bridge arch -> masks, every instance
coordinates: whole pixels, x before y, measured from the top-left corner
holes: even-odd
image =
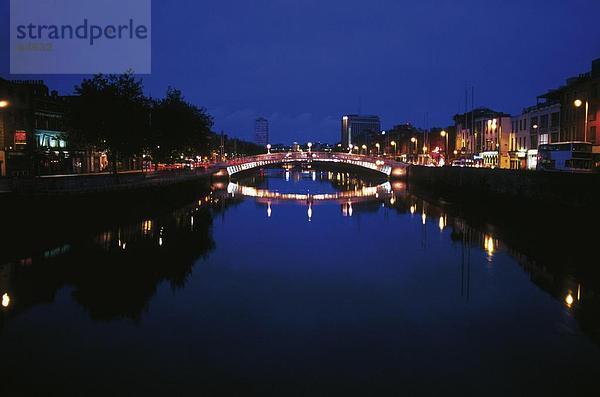
[[[333,152],[288,152],[286,153],[275,153],[242,158],[230,161],[223,165],[226,170],[228,175],[232,176],[238,173],[261,167],[290,163],[302,163],[307,162],[328,163],[353,166],[379,173],[391,178],[401,178],[405,177],[408,168],[408,164],[388,159],[371,157],[367,156]]]

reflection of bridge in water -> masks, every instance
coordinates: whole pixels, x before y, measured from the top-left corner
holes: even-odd
[[[354,190],[336,192],[334,193],[321,193],[317,194],[305,193],[284,193],[242,185],[235,183],[228,183],[227,192],[232,195],[240,195],[260,199],[257,201],[284,201],[319,202],[337,202],[342,203],[353,202],[353,203],[388,197],[392,194],[392,187],[390,182],[386,182],[376,186],[358,188]]]
[[[286,153],[280,153],[268,154],[242,158],[230,161],[222,164],[223,170],[226,170],[228,175],[231,176],[241,172],[263,167],[275,166],[279,164],[294,163],[326,163],[336,165],[346,165],[376,172],[392,178],[400,178],[405,177],[408,164],[389,159],[344,153],[330,152],[290,152]]]

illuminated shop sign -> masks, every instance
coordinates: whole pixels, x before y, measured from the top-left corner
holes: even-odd
[[[26,131],[18,130],[20,131],[15,131],[14,137],[14,141],[15,145],[23,145],[27,144],[27,135]]]

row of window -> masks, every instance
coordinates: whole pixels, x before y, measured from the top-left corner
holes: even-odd
[[[534,116],[529,119],[525,117],[517,120],[513,120],[512,125],[513,131],[526,131],[530,127],[533,129],[537,128],[542,131],[547,131],[549,128],[552,129],[558,128],[560,125],[560,112],[554,112],[550,114],[544,114],[539,116]]]

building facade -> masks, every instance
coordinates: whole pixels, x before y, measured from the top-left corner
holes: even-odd
[[[255,129],[254,127],[255,135],[255,144],[265,147],[269,142],[269,124],[267,119],[261,117],[255,120]]]
[[[0,135],[0,176],[12,177],[57,174],[66,174],[102,171],[102,159],[106,160],[106,155],[89,148],[84,149],[73,145],[68,138],[66,115],[70,102],[75,97],[63,97],[54,92],[49,92],[48,87],[40,80],[16,80],[12,81],[0,79]]]
[[[561,104],[557,101],[546,101],[524,109],[520,115],[513,117],[512,122],[512,132],[510,138],[510,145],[509,152],[511,169],[526,169],[535,170],[537,166],[538,145],[544,144],[560,142],[560,134]]]
[[[600,153],[600,59],[596,59],[592,63],[591,71],[568,79],[565,85],[540,96],[548,101],[559,102],[561,106],[560,127],[557,142],[578,141],[593,143],[593,153]]]
[[[381,130],[381,125],[379,116],[373,115],[343,115],[341,123],[341,143],[342,147],[347,149],[352,145],[356,146],[369,145],[370,136],[373,134],[379,134]]]
[[[509,143],[512,130],[512,120],[510,115],[502,112],[498,112],[487,108],[479,108],[467,113],[455,115],[454,118],[456,131],[455,146],[457,152],[457,156],[468,159],[478,160],[485,167],[493,167],[510,168],[509,151]]]

